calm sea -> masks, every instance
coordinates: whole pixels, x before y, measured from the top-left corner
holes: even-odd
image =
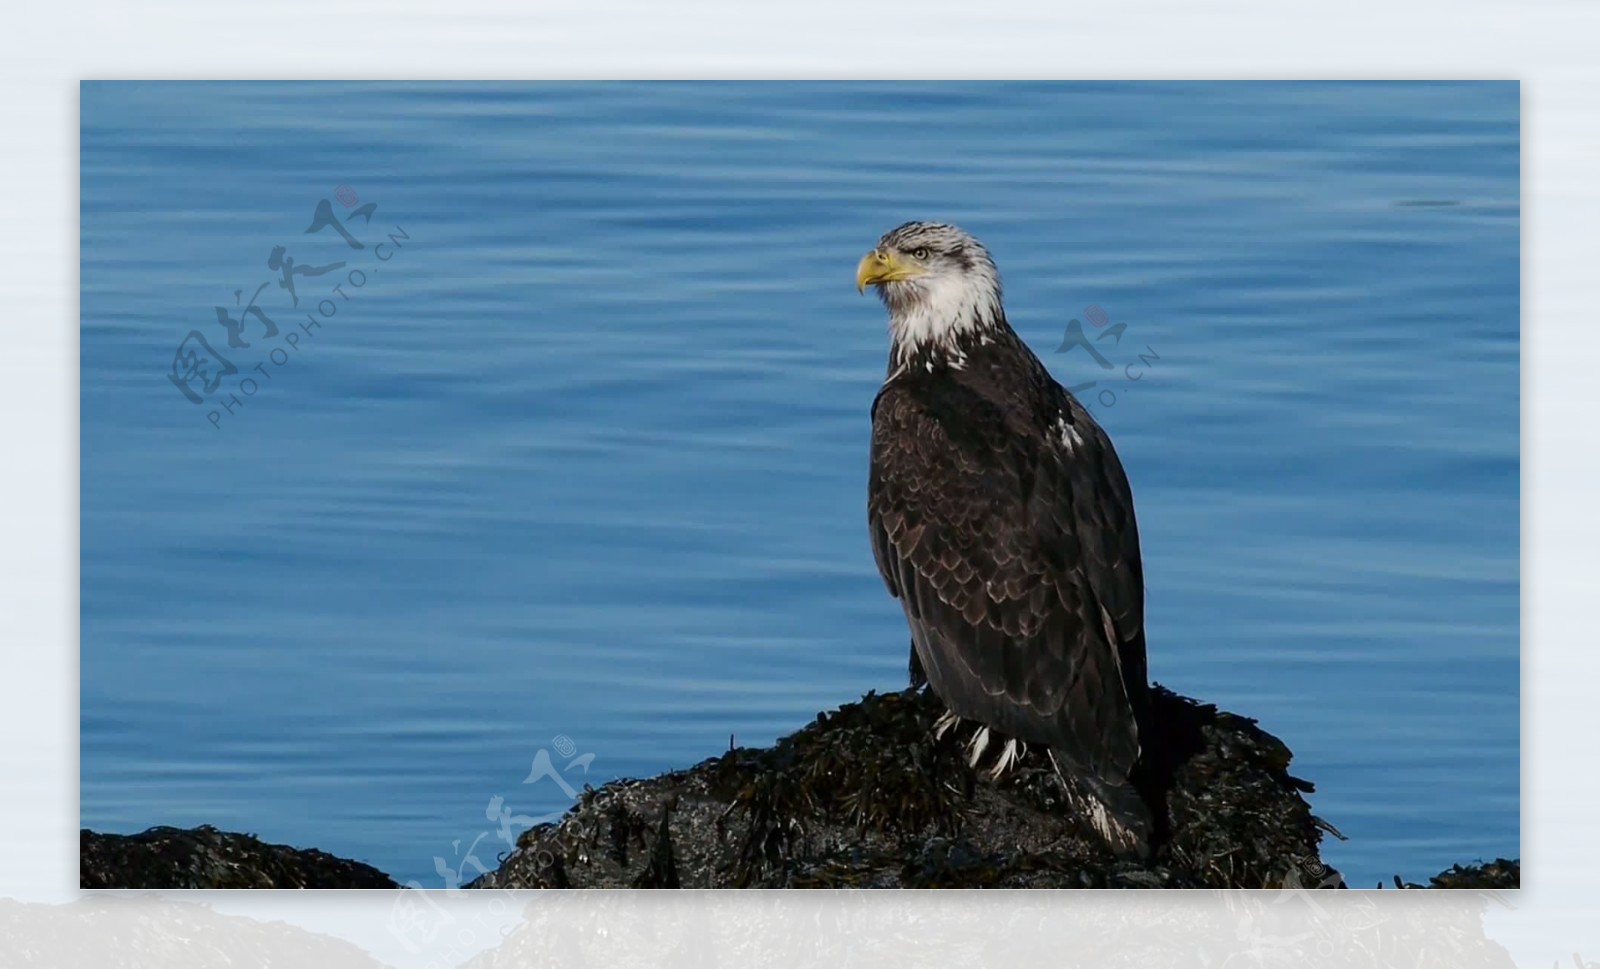
[[[1317,811],[1350,837],[1325,852],[1357,885],[1519,851],[1519,90],[1516,84],[86,84],[81,91],[81,824],[105,831],[206,823],[359,858],[427,886],[492,865],[505,836],[570,804],[568,789],[690,765],[736,742],[761,745],[867,690],[902,687],[907,649],[903,618],[876,575],[863,525],[869,405],[885,368],[884,310],[853,290],[854,263],[882,232],[912,217],[957,221],[989,244],[1005,276],[1011,322],[1111,431],[1134,485],[1145,546],[1151,675],[1160,683],[1256,718],[1292,747]],[[529,774],[542,749],[555,774]],[[1073,319],[1093,351],[1066,338]]]

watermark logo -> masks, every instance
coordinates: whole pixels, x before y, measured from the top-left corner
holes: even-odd
[[[505,797],[497,794],[488,800],[483,817],[496,828],[482,830],[463,848],[463,838],[451,841],[451,857],[433,856],[433,865],[440,884],[430,887],[415,879],[408,880],[397,894],[387,924],[389,931],[414,955],[435,947],[447,947],[456,966],[472,956],[488,942],[489,924],[479,915],[476,927],[467,925],[450,912],[429,889],[443,889],[446,897],[462,894],[465,885],[493,870],[485,864],[481,855],[504,845],[506,852],[515,851],[521,832],[560,820],[566,808],[537,816],[517,813]],[[566,777],[579,770],[586,778],[596,755],[592,752],[578,754],[578,747],[568,735],[560,734],[551,740],[551,748],[541,747],[534,756],[523,785],[554,784],[569,801],[576,802],[582,793]],[[502,915],[507,909],[490,902],[490,915]],[[542,866],[554,865],[554,858],[539,861]],[[498,942],[499,932],[495,931],[494,942]]]
[[[1119,389],[1125,394],[1131,385],[1143,379],[1161,358],[1159,354],[1147,343],[1142,350],[1134,350],[1131,340],[1127,347],[1123,347],[1123,339],[1130,326],[1125,323],[1112,324],[1108,312],[1099,306],[1091,304],[1084,309],[1084,319],[1094,328],[1102,331],[1091,338],[1080,319],[1074,318],[1067,323],[1061,344],[1053,351],[1059,354],[1078,349],[1084,351],[1105,374],[1099,379],[1066,388],[1091,412],[1096,405],[1106,409],[1114,407],[1120,398]],[[1125,360],[1120,366],[1112,360],[1112,355]]]
[[[398,253],[411,238],[399,224],[369,246],[353,229],[369,237],[383,231],[372,226],[377,203],[360,204],[354,188],[340,184],[333,194],[350,213],[340,219],[327,199],[318,200],[304,235],[316,236],[325,245],[336,237],[342,241],[344,259],[328,259],[329,254],[316,256],[314,261],[298,260],[286,245],[271,246],[264,265],[277,274],[256,286],[233,289],[231,302],[214,306],[215,324],[226,338],[225,354],[199,328],[193,330],[179,342],[165,376],[191,406],[210,407],[204,419],[217,431],[282,368],[308,347],[322,327]],[[242,377],[240,366],[257,361]],[[222,342],[216,330],[211,330],[212,340]],[[262,295],[271,288],[270,301]]]

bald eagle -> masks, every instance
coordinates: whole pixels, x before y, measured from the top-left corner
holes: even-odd
[[[1082,405],[1056,381],[1006,321],[996,263],[978,239],[951,225],[911,222],[886,233],[857,266],[858,291],[872,285],[888,309],[891,344],[887,377],[873,403],[868,509],[871,544],[882,577],[903,608],[911,632],[913,685],[924,679],[950,711],[935,727],[940,734],[961,721],[977,722],[968,751],[975,766],[990,745],[998,754],[994,777],[1015,763],[1027,743],[1047,748],[1073,808],[1119,853],[1141,853],[1149,847],[1153,813],[1134,775],[1149,707],[1140,549],[1130,486],[1110,439]]]

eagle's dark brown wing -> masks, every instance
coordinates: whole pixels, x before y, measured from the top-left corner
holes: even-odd
[[[1044,744],[1091,777],[1121,788],[1139,755],[1138,726],[1147,698],[1143,624],[1143,583],[1131,490],[1107,435],[1057,384],[1044,377],[1033,406],[997,402],[959,381],[889,381],[874,404],[869,506],[871,540],[877,563],[891,592],[903,602],[916,653],[934,690],[955,713],[1026,741]]]

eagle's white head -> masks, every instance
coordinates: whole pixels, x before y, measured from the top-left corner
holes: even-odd
[[[952,350],[960,336],[1004,325],[1000,278],[991,255],[976,238],[954,225],[910,221],[885,234],[859,264],[857,275],[858,291],[872,284],[889,310],[893,358],[903,362],[919,350]]]

